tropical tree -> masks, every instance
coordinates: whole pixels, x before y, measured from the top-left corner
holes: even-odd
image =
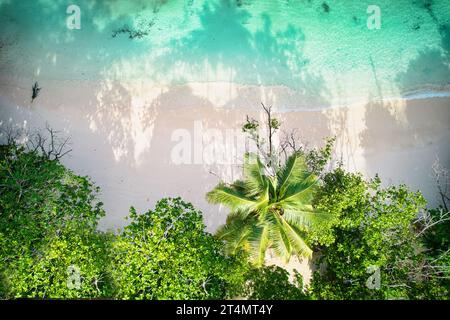
[[[230,184],[220,183],[211,191],[207,195],[207,200],[213,204],[221,204],[227,206],[231,211],[227,219],[227,223],[217,231],[217,236],[226,241],[226,248],[229,253],[235,253],[241,250],[248,253],[251,261],[258,266],[264,264],[266,250],[271,249],[287,263],[293,255],[311,257],[312,251],[304,239],[309,226],[326,219],[327,215],[316,210],[311,205],[316,188],[318,180],[315,174],[309,171],[304,156],[299,153],[295,153],[288,157],[284,165],[271,174],[257,155],[247,153],[245,157],[244,166],[244,179]]]
[[[109,235],[96,230],[99,219],[105,214],[102,203],[97,200],[98,189],[88,177],[79,176],[62,165],[58,159],[68,152],[64,149],[65,139],[61,144],[52,129],[48,129],[48,135],[30,135],[28,140],[30,144],[25,147],[14,142],[14,132],[6,136],[8,144],[0,145],[0,299],[21,298],[97,298],[110,296],[111,292],[108,277],[105,271],[109,256]]]
[[[321,186],[317,190],[315,205],[319,210],[329,213],[334,219],[332,228],[325,230],[312,230],[309,234],[311,243],[318,243],[322,245],[319,249],[320,258],[316,260],[316,270],[310,283],[309,292],[313,299],[448,299],[450,291],[448,249],[449,233],[440,232],[449,227],[436,210],[431,210],[430,215],[426,214],[426,202],[421,193],[410,191],[406,185],[382,187],[381,180],[378,176],[368,182],[358,173],[347,172],[340,167],[324,175]]]
[[[133,207],[130,211],[131,223],[113,240],[113,253],[110,271],[115,287],[115,299],[217,299],[232,298],[227,294],[233,294],[240,287],[244,280],[243,276],[246,271],[245,260],[223,255],[223,244],[210,234],[206,232],[201,212],[196,209],[189,203],[184,202],[181,198],[163,198],[156,203],[155,208],[139,215]]]

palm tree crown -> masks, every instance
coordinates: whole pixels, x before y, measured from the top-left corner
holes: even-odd
[[[227,219],[227,223],[217,231],[217,235],[226,242],[226,248],[231,254],[241,249],[249,253],[252,261],[257,265],[263,265],[266,251],[271,249],[287,263],[293,254],[309,257],[312,255],[312,251],[304,241],[305,232],[311,224],[327,217],[326,214],[316,212],[311,204],[317,184],[317,177],[308,171],[304,157],[296,152],[288,158],[284,166],[278,169],[273,176],[266,174],[266,168],[258,156],[251,154],[246,154],[244,164],[244,181],[239,180],[230,185],[220,183],[206,195],[209,203],[226,205],[231,211]]]

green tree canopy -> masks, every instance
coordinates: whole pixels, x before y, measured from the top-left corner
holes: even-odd
[[[131,223],[125,227],[122,233],[115,238],[113,245],[113,257],[111,267],[111,272],[117,292],[115,296],[122,299],[217,299],[226,297],[229,286],[238,285],[242,280],[242,274],[238,260],[227,257],[223,254],[223,247],[222,243],[205,231],[201,213],[190,204],[184,202],[179,198],[159,200],[154,209],[138,215],[133,208],[130,213]]]
[[[418,299],[448,297],[448,291],[441,279],[443,273],[433,271],[427,256],[427,249],[419,235],[418,216],[425,211],[425,201],[420,192],[411,192],[405,185],[382,187],[378,177],[369,182],[364,181],[359,174],[345,172],[341,167],[324,175],[323,184],[319,189],[315,203],[319,209],[333,215],[333,226],[325,232],[319,228],[310,233],[320,252],[318,264],[323,267],[314,273],[310,291],[314,298],[319,299]],[[379,285],[370,282],[375,272],[379,272]]]
[[[101,202],[96,201],[97,189],[88,178],[78,176],[60,164],[58,160],[52,160],[36,151],[27,151],[24,147],[12,144],[0,147],[0,296],[5,298],[20,297],[65,298],[98,297],[107,295],[108,289],[105,271],[107,252],[107,236],[96,231],[98,219],[104,215]],[[75,290],[70,289],[67,284],[70,268],[76,269],[80,287]]]

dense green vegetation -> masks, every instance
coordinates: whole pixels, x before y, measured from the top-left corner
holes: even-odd
[[[104,215],[101,203],[96,200],[97,189],[88,178],[78,176],[61,165],[57,159],[52,159],[35,151],[26,151],[24,147],[11,144],[2,146],[0,153],[0,261],[1,289],[0,296],[9,298],[14,297],[34,297],[49,298],[53,297],[72,298],[87,296],[96,297],[108,295],[109,289],[105,277],[105,265],[108,255],[108,235],[96,231],[98,219]],[[73,265],[77,267],[83,276],[80,287],[76,290],[68,290],[67,282]]]
[[[323,299],[436,299],[449,297],[448,265],[448,253],[421,237],[423,226],[422,220],[418,220],[417,212],[425,212],[425,201],[419,192],[410,192],[405,185],[381,188],[378,177],[369,182],[364,181],[360,175],[346,172],[340,168],[326,174],[316,200],[317,207],[324,211],[332,213],[335,219],[330,229],[318,231],[313,238],[318,243],[325,244],[320,249],[320,257],[317,262],[326,265],[323,272],[315,271],[310,290],[314,298]],[[444,234],[437,231],[444,227],[448,228],[449,221],[445,221],[431,233],[426,233],[429,238],[440,243],[447,241],[446,250],[448,250],[449,233]],[[376,276],[374,272],[379,272],[379,283],[367,284],[371,275]],[[447,261],[440,261],[445,257]]]
[[[115,296],[124,299],[206,299],[211,298],[218,299],[226,297],[229,289],[233,284],[240,281],[239,274],[233,272],[237,269],[242,268],[237,259],[228,257],[223,254],[223,244],[211,235],[205,232],[201,213],[190,204],[184,202],[179,198],[174,199],[162,199],[156,205],[155,209],[138,216],[133,208],[130,215],[131,223],[113,240],[113,257],[111,265],[111,273],[116,290]]]
[[[440,208],[429,210],[420,192],[411,192],[405,185],[382,187],[378,176],[367,182],[360,174],[347,172],[339,165],[330,171],[324,169],[330,158],[333,143],[331,139],[322,150],[295,149],[288,155],[285,148],[275,156],[275,148],[260,156],[249,156],[244,166],[244,180],[235,182],[230,186],[222,183],[207,196],[213,202],[227,204],[232,210],[226,225],[215,236],[206,232],[201,212],[179,198],[161,199],[154,208],[140,215],[131,207],[128,226],[114,233],[97,231],[98,221],[105,213],[97,197],[98,188],[86,177],[78,176],[59,163],[62,150],[46,152],[45,148],[27,148],[11,141],[0,147],[0,298],[103,298],[126,299],[216,299],[239,298],[262,299],[449,299],[449,241],[450,221],[447,207],[448,195],[440,189],[443,203]],[[287,261],[292,256],[313,252],[317,268],[309,286],[304,286],[302,277],[275,266],[266,266],[264,252],[269,249]],[[246,129],[260,142],[257,123],[249,119]],[[272,117],[270,124],[276,129],[280,122]]]

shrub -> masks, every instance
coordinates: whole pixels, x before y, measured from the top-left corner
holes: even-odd
[[[87,177],[79,177],[55,160],[51,160],[36,151],[27,151],[24,147],[12,144],[1,147],[0,156],[0,242],[1,246],[0,255],[0,297],[8,297],[74,298],[104,296],[106,292],[102,282],[105,277],[104,272],[107,254],[103,235],[96,231],[97,221],[104,213],[101,202],[96,201],[97,189]],[[68,271],[72,266],[80,269],[81,288],[74,290],[67,287]]]
[[[227,288],[239,282],[240,273],[237,260],[224,256],[222,243],[205,231],[201,213],[190,204],[183,202],[180,198],[170,199],[159,200],[154,209],[139,216],[132,207],[130,214],[131,222],[115,240],[113,245],[112,274],[117,291],[116,296],[122,299],[219,299],[227,296]]]
[[[370,182],[366,182],[357,174],[348,173],[339,168],[325,175],[317,200],[317,206],[333,215],[335,219],[331,231],[325,235],[314,235],[315,242],[323,245],[320,249],[321,258],[317,261],[325,267],[314,273],[310,291],[315,299],[434,299],[448,297],[448,292],[438,274],[429,272],[427,261],[426,248],[418,234],[417,216],[424,211],[426,202],[419,192],[411,192],[403,185],[384,188],[380,186],[381,182],[377,177]],[[380,285],[367,285],[377,269],[380,273]]]

